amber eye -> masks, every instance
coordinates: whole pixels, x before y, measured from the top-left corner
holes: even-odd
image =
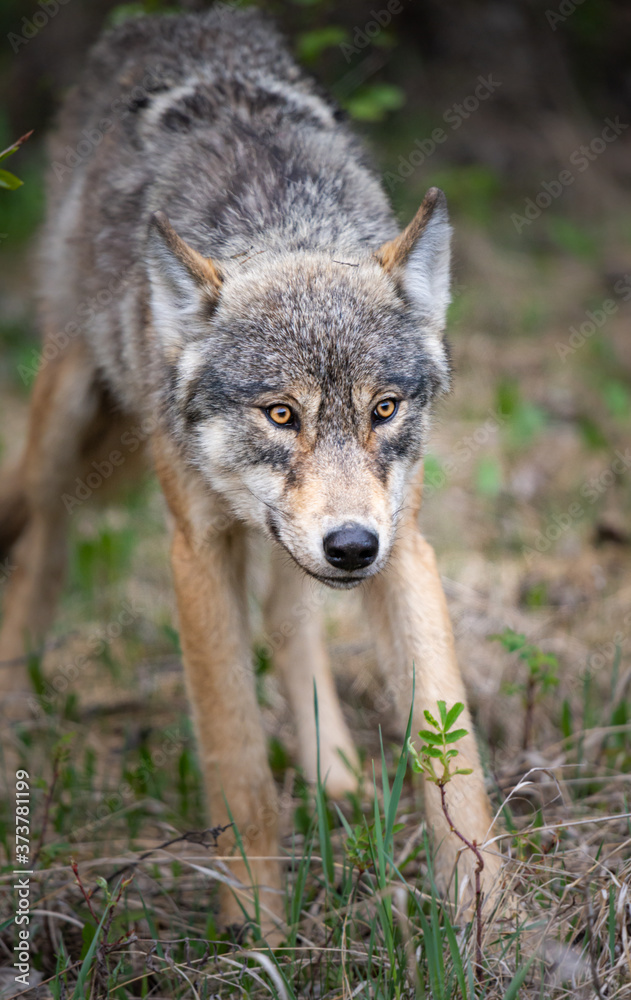
[[[277,404],[266,409],[266,413],[272,422],[280,426],[286,426],[294,423],[294,414],[290,407],[283,404]]]
[[[376,405],[373,411],[373,420],[382,422],[388,420],[396,413],[398,406],[398,401],[392,398],[388,398],[381,401]]]

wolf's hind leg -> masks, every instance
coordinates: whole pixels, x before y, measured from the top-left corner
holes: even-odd
[[[341,710],[324,642],[319,584],[309,578],[276,545],[273,550],[271,586],[266,609],[266,631],[273,654],[274,665],[279,672],[296,722],[300,761],[308,781],[315,782],[317,774],[317,748],[313,690],[315,681],[318,699],[320,764],[321,775],[332,798],[342,798],[345,792],[356,790],[358,762],[357,754]],[[343,762],[346,757],[352,769]]]
[[[38,374],[32,394],[26,444],[19,465],[10,473],[4,474],[0,500],[0,536],[6,547],[5,559],[7,583],[0,640],[0,661],[17,661],[0,669],[0,701],[7,697],[4,709],[20,716],[25,714],[20,697],[27,687],[27,674],[23,654],[39,647],[51,622],[64,576],[69,505],[76,477],[82,477],[88,460],[97,456],[99,446],[111,435],[113,428],[121,428],[119,421],[108,409],[108,398],[97,381],[93,363],[83,343],[77,340],[46,364]]]

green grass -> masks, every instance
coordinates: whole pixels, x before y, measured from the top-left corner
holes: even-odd
[[[310,793],[297,773],[292,782],[294,826],[283,838],[287,890],[285,940],[273,951],[259,942],[255,924],[238,938],[217,932],[213,880],[203,874],[211,868],[222,874],[213,847],[202,847],[189,832],[205,828],[200,779],[189,723],[163,702],[138,731],[133,712],[126,707],[96,723],[78,707],[74,718],[49,706],[37,725],[20,732],[20,764],[35,776],[33,841],[39,852],[32,907],[57,913],[57,919],[33,916],[31,927],[33,966],[48,980],[53,997],[112,996],[122,998],[165,996],[175,998],[224,996],[287,997],[366,995],[386,998],[415,997],[442,1000],[573,995],[569,975],[555,983],[550,956],[567,950],[566,966],[588,985],[594,964],[611,991],[623,987],[627,973],[622,944],[624,854],[618,856],[630,831],[625,822],[584,828],[597,864],[586,864],[571,822],[624,810],[601,797],[610,775],[631,767],[630,701],[605,708],[585,684],[581,719],[568,721],[561,779],[567,799],[553,810],[548,774],[534,772],[535,786],[522,786],[530,807],[509,794],[505,809],[513,856],[506,877],[519,902],[517,918],[484,912],[482,983],[473,976],[473,925],[435,890],[431,844],[422,826],[416,787],[407,764],[406,738],[392,754],[381,745],[372,764],[372,800],[333,807],[320,780]],[[11,885],[11,816],[8,796],[0,810],[0,850],[4,855],[2,884]],[[10,942],[11,892],[4,892],[0,906],[1,938]],[[507,631],[502,638],[509,656],[524,649],[523,637]],[[542,686],[533,719],[552,707],[552,693]],[[603,730],[596,746],[584,729]],[[176,752],[158,756],[170,740]],[[546,927],[546,952],[541,952],[540,937]],[[100,756],[93,748],[94,739],[103,744]],[[530,659],[541,650],[527,646]],[[71,871],[75,861],[80,885]],[[570,898],[584,901],[568,908]]]

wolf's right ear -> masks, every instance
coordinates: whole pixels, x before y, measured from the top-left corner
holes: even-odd
[[[223,281],[222,273],[212,260],[206,258],[191,247],[177,235],[164,213],[158,212],[151,217],[146,249],[146,261],[151,290],[151,300],[153,324],[160,339],[166,348],[177,349],[183,347],[186,341],[195,338],[197,328],[201,336],[200,322],[207,318],[218,301]]]
[[[431,326],[439,332],[443,330],[450,298],[450,249],[451,227],[449,223],[445,194],[436,187],[429,189],[414,219],[397,237],[381,246],[375,255],[384,270],[391,275],[420,313],[425,316]]]

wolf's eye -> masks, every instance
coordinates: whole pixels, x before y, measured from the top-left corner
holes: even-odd
[[[283,404],[276,404],[266,409],[266,413],[272,422],[280,426],[292,426],[295,422],[294,414],[290,407]]]
[[[392,398],[388,398],[380,401],[375,407],[372,414],[374,422],[385,422],[394,416],[398,408],[398,401]]]

